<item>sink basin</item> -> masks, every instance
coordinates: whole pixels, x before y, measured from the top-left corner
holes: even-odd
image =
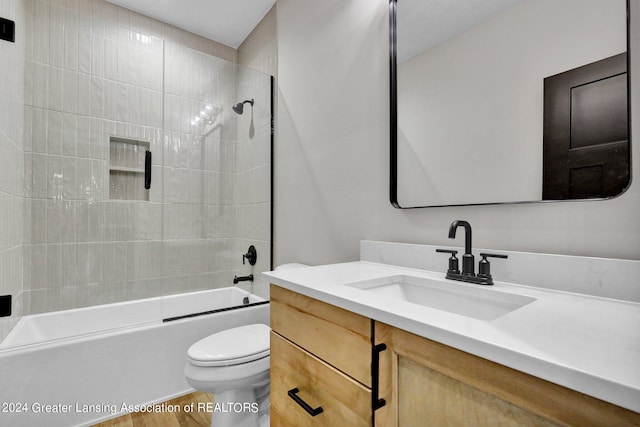
[[[498,291],[478,285],[461,284],[448,280],[440,280],[404,275],[398,275],[384,278],[351,283],[346,285],[390,299],[397,300],[432,308],[481,320],[493,320],[537,300],[532,297]]]

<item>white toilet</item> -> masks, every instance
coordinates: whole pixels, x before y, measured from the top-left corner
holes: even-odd
[[[269,339],[270,328],[262,323],[243,326],[225,330],[209,336],[193,344],[188,350],[185,374],[187,381],[193,388],[214,394],[214,410],[212,418],[212,427],[260,427],[269,425]]]

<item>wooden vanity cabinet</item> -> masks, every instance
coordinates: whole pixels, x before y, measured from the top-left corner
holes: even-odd
[[[271,284],[271,426],[349,426],[401,427],[450,426],[607,426],[640,426],[640,414],[628,410],[470,354]],[[372,378],[379,379],[377,398],[385,399],[385,405],[373,412],[372,397],[376,393]],[[382,352],[373,352],[374,344],[387,346]],[[314,416],[309,413],[320,407],[323,411]],[[377,358],[379,354],[379,369],[375,370]]]
[[[640,414],[619,407],[569,389],[475,356],[379,322],[375,322],[375,342],[384,342],[388,349],[380,354],[380,397],[386,399],[387,404],[375,412],[375,427],[450,426],[607,426],[640,426]]]
[[[372,425],[371,395],[371,384],[372,324],[370,319],[271,284],[270,298],[271,304],[271,426],[347,426],[352,427]],[[311,412],[323,408],[315,417]]]

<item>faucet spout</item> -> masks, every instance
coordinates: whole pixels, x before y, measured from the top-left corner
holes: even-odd
[[[472,232],[471,225],[467,221],[461,220],[456,220],[451,223],[448,237],[453,240],[456,236],[456,232],[458,227],[464,227],[465,231],[465,254],[471,254],[472,244]]]
[[[454,239],[456,235],[457,228],[462,226],[465,230],[465,252],[462,258],[462,274],[464,275],[471,276],[475,275],[474,258],[472,254],[472,232],[471,225],[467,221],[461,220],[456,220],[451,223],[449,231],[449,238]]]

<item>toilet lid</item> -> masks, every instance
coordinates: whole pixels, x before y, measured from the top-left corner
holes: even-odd
[[[251,324],[222,331],[202,339],[191,346],[188,351],[188,357],[193,364],[199,366],[224,366],[235,365],[249,362],[263,358],[269,355],[269,333],[271,328],[263,324]]]

